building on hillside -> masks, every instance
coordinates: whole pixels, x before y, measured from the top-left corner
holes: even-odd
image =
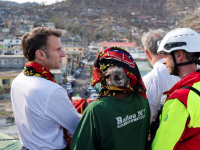
[[[62,70],[65,74],[63,75],[69,76],[73,75],[76,70],[80,67],[82,66],[82,64],[81,60],[85,58],[87,58],[89,57],[88,53],[89,55],[89,50],[86,42],[69,42],[66,44],[62,44],[63,49],[66,55],[65,59],[64,57],[63,59],[63,63],[62,61],[63,65]]]
[[[19,38],[17,39],[1,39],[0,42],[0,55],[22,55],[23,51],[22,53],[21,43],[21,39]]]
[[[55,24],[52,22],[45,22],[44,25],[46,27],[55,28]]]
[[[8,117],[0,114],[0,126],[4,125],[8,122],[5,121],[9,118]]]
[[[14,46],[21,46],[21,39],[2,39],[4,40],[0,40],[0,45],[6,46],[10,46],[10,48]]]
[[[14,78],[23,70],[25,62],[27,62],[23,55],[0,55],[0,86],[4,86],[3,85],[8,83],[11,84]],[[54,70],[52,73],[56,76],[56,82],[60,84],[62,84],[62,72],[59,68],[59,71]],[[65,57],[62,59],[66,59]]]
[[[3,46],[0,46],[0,55],[23,55],[23,50],[22,52],[21,46],[14,46],[11,48],[7,48]]]
[[[21,73],[23,69],[14,69],[10,70],[0,70],[0,99],[10,99],[10,89],[12,82],[15,78],[17,76]]]
[[[64,48],[63,46],[64,51],[67,53],[74,53],[74,52],[78,54],[80,53],[82,58],[86,58],[89,52],[89,50],[87,44],[88,43],[82,42],[70,42],[66,44]]]
[[[7,33],[11,31],[10,30],[9,28],[3,28],[2,31],[3,33]]]
[[[10,86],[12,83],[12,82],[17,75],[22,72],[24,65],[24,64],[26,61],[23,55],[0,55],[0,99],[10,98]]]
[[[53,69],[49,71],[54,75],[54,77],[55,79],[58,84],[62,85],[63,83],[63,79],[62,78],[63,74],[62,76],[63,72],[60,70],[62,69]]]
[[[22,68],[23,70],[24,64],[26,61],[26,60],[23,55],[0,55],[0,69],[6,69],[8,70],[15,69],[19,68],[17,69]]]
[[[89,46],[88,46],[90,53],[98,53],[99,45],[99,43],[93,42],[91,42]]]
[[[99,46],[99,51],[101,51],[109,47],[113,47],[114,46],[123,48],[128,51],[131,51],[137,49],[137,47],[136,43],[132,42],[133,43],[123,42],[101,42]]]
[[[19,75],[22,71],[24,69],[16,69],[14,70],[0,70],[0,87],[6,86],[10,86],[15,77]]]
[[[70,76],[73,75],[76,70],[82,66],[82,65],[81,61],[82,57],[81,53],[70,51],[72,52],[66,52],[66,76]]]

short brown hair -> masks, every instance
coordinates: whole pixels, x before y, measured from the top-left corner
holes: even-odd
[[[31,61],[35,60],[35,52],[39,49],[43,50],[47,55],[48,57],[47,41],[47,37],[51,35],[58,36],[56,37],[61,37],[62,35],[61,31],[59,29],[46,27],[39,27],[35,28],[29,32],[23,35],[21,43],[22,45],[23,54],[25,58],[29,61]]]

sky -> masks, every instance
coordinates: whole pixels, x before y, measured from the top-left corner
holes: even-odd
[[[36,2],[40,4],[40,3],[45,2],[47,4],[51,4],[57,2],[64,1],[62,0],[2,0],[5,1],[13,1],[19,3],[32,2]]]

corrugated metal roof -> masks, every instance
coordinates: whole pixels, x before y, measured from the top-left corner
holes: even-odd
[[[5,134],[4,134],[0,132],[0,150],[21,150],[22,147],[19,141],[20,140],[14,140],[14,138]],[[4,139],[10,139],[8,140],[2,140]]]

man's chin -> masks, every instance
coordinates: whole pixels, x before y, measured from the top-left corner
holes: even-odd
[[[179,70],[175,70],[174,68],[170,71],[169,75],[170,73],[170,75],[179,76],[178,74]]]
[[[61,69],[62,66],[57,66],[59,67],[55,67],[48,70],[57,69]]]
[[[172,70],[168,70],[169,75],[174,75],[174,71]]]
[[[167,68],[168,73],[171,75],[171,70],[170,70]]]

